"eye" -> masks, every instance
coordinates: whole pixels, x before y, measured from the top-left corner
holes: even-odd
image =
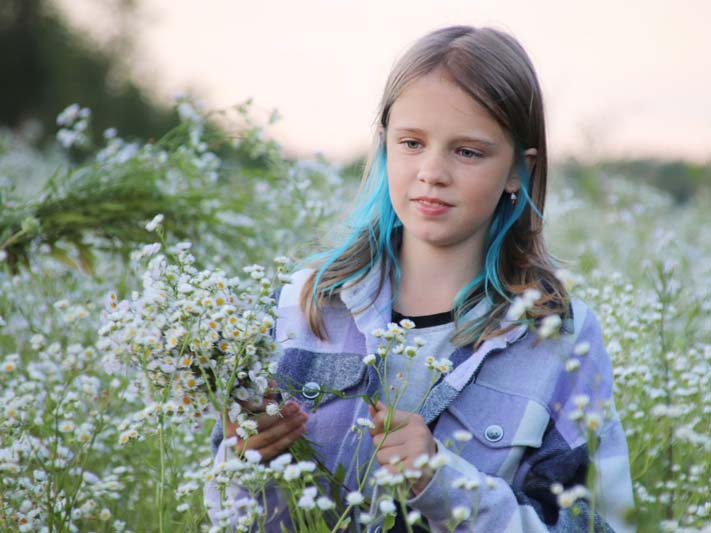
[[[471,159],[483,157],[483,155],[479,152],[466,148],[462,148],[458,150],[460,154],[467,159]]]
[[[417,149],[420,145],[419,141],[411,140],[405,140],[400,143],[404,145],[409,149]]]

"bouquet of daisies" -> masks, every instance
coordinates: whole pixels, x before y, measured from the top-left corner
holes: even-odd
[[[288,281],[286,258],[277,258],[272,274],[259,264],[245,267],[243,277],[231,277],[219,270],[198,270],[189,243],[180,243],[170,247],[166,245],[160,226],[162,218],[159,214],[146,228],[158,231],[161,242],[144,246],[132,254],[132,263],[144,267],[141,290],[133,292],[130,298],[122,300],[113,292],[107,296],[99,332],[106,370],[111,372],[128,365],[142,371],[155,401],[164,404],[169,403],[188,420],[201,417],[211,406],[238,422],[245,433],[254,433],[253,423],[239,406],[246,402],[259,404],[268,393],[275,366],[274,357],[278,347],[271,334],[276,321],[275,291],[280,284]]]

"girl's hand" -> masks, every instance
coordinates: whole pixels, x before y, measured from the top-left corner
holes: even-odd
[[[306,422],[308,418],[308,414],[302,410],[298,403],[291,401],[286,403],[281,412],[274,416],[266,414],[266,405],[272,401],[266,398],[263,403],[256,407],[250,404],[250,410],[259,412],[254,419],[257,423],[258,433],[246,439],[237,438],[236,451],[242,453],[248,449],[256,450],[260,453],[263,461],[267,461],[285,452],[289,446],[306,432]],[[227,421],[227,435],[235,437],[238,424]]]
[[[420,414],[403,411],[394,410],[390,424],[390,430],[386,438],[384,424],[389,409],[379,401],[377,407],[369,406],[371,418],[375,426],[370,432],[375,446],[382,445],[376,456],[378,462],[392,472],[397,470],[389,462],[394,457],[400,457],[399,465],[403,465],[405,469],[413,469],[415,460],[424,453],[432,457],[437,451],[437,446],[431,432]],[[422,469],[422,474],[412,487],[412,491],[416,496],[426,487],[432,477],[432,472]]]

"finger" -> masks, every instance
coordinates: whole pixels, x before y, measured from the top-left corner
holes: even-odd
[[[402,430],[386,434],[382,433],[373,436],[372,440],[375,447],[388,448],[405,445],[408,441],[408,434]]]
[[[377,434],[375,435],[371,435],[372,439],[373,445],[377,448],[383,440],[385,435],[381,434]]]
[[[249,438],[249,447],[255,449],[261,449],[280,439],[285,435],[304,424],[308,419],[307,414],[302,412],[287,418],[280,419],[274,424],[262,432],[260,432]]]
[[[371,436],[382,433],[385,431],[384,427],[388,412],[388,409],[376,409],[374,413],[371,417],[374,427],[369,430]]]
[[[279,415],[275,416],[271,416],[266,413],[261,413],[254,417],[254,419],[257,423],[257,433],[263,432],[267,430],[279,422],[283,417]]]
[[[303,412],[298,404],[292,401],[293,402],[287,402],[279,413],[273,416],[269,415],[265,412],[261,413],[255,417],[258,425],[258,431],[263,431],[271,427],[282,419],[291,417]]]
[[[257,401],[249,400],[245,402],[241,402],[242,407],[246,410],[252,413],[257,413],[264,412],[268,403],[269,403],[273,400],[267,396],[264,396],[261,401]]]
[[[376,457],[379,464],[390,467],[394,465],[390,464],[392,460],[397,457],[400,460],[397,462],[402,462],[407,459],[402,455],[407,451],[401,446],[394,446],[392,447],[386,447],[382,448],[377,452]]]
[[[262,431],[268,428],[278,421],[280,417],[278,416],[274,417],[270,416],[265,413],[260,413],[253,417],[253,419],[257,424],[258,431]],[[228,420],[227,425],[227,434],[231,436],[236,434],[236,430],[237,430],[239,426],[239,421],[232,422]]]
[[[265,413],[259,414],[253,418],[257,423],[258,433],[266,431],[280,421],[287,418],[291,418],[298,415],[308,416],[301,408],[297,402],[289,401],[282,410],[282,412],[275,416],[271,416]],[[227,426],[227,435],[234,436],[239,426],[239,422],[232,422],[228,421]]]
[[[420,415],[406,411],[393,410],[388,426],[388,432],[394,432],[407,426],[412,418]],[[378,409],[372,419],[374,426],[370,431],[371,436],[382,433],[385,431],[386,422],[388,418],[388,408],[383,409]]]
[[[409,431],[422,425],[425,426],[422,418],[419,414],[406,411],[395,410],[392,415],[388,429],[388,434],[394,434],[401,431]]]
[[[301,424],[279,438],[264,447],[256,449],[260,452],[263,460],[269,460],[282,453],[294,442],[306,432],[306,428],[305,424]]]
[[[376,454],[376,459],[380,465],[383,465],[387,464],[389,455],[388,454],[387,450],[380,449]]]
[[[249,437],[245,439],[238,438],[235,448],[239,454],[247,450],[255,450],[260,451],[282,437],[305,423],[302,419],[290,419],[288,420],[282,420],[265,430]]]
[[[391,420],[391,429],[402,427],[411,423],[416,420],[419,415],[408,411],[394,410]]]

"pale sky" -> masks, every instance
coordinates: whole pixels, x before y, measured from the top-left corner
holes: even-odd
[[[509,32],[518,38],[531,56],[544,91],[550,151],[553,158],[573,154],[584,159],[606,156],[680,157],[711,163],[711,2],[704,0],[606,0],[586,1],[555,0],[535,2],[506,0],[273,0],[269,1],[217,0],[142,0],[136,36],[136,55],[131,59],[135,75],[159,97],[167,99],[186,89],[200,96],[210,108],[224,108],[253,97],[264,118],[275,107],[284,118],[266,132],[281,142],[287,151],[307,157],[318,151],[341,162],[363,153],[369,144],[377,105],[390,67],[409,44],[428,31],[451,24],[489,25]],[[112,17],[98,9],[96,0],[61,0],[78,23],[98,35],[111,31]]]

